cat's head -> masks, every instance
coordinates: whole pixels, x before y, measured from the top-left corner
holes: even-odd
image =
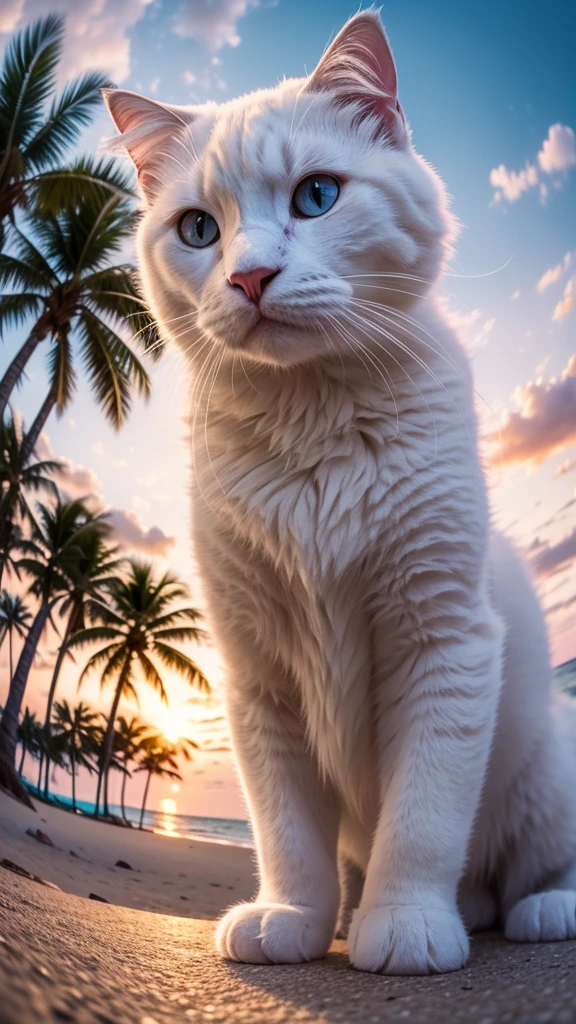
[[[139,257],[148,299],[167,333],[193,354],[202,342],[267,363],[289,365],[345,352],[366,343],[367,320],[382,332],[398,310],[407,310],[438,276],[445,258],[451,228],[442,188],[435,174],[414,151],[398,95],[395,65],[378,14],[368,11],[351,18],[330,46],[311,75],[222,104],[187,107],[168,106],[122,90],[109,91],[105,97],[121,136],[117,142],[128,150],[136,166],[147,207],[139,231]]]

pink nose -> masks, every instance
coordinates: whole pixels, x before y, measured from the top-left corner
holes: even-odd
[[[241,288],[249,299],[258,305],[259,301],[265,288],[271,280],[276,277],[280,270],[260,267],[244,273],[240,272],[236,272],[231,275],[229,281],[232,286]]]

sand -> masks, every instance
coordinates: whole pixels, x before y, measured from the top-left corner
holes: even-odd
[[[37,813],[0,792],[0,860],[7,858],[34,874],[54,883],[66,892],[85,897],[93,892],[110,902],[124,907],[186,917],[212,919],[231,903],[252,898],[256,884],[253,853],[250,849],[224,844],[163,836],[107,824],[36,802]],[[41,830],[50,837],[55,847],[45,846],[27,834],[28,828]],[[133,870],[116,867],[117,860],[128,862]]]
[[[186,1024],[191,1021],[224,1024],[387,1024],[402,1020],[420,1024],[574,1024],[576,1020],[576,942],[515,946],[496,933],[473,937],[470,964],[463,970],[450,975],[421,978],[390,978],[358,973],[348,965],[345,942],[335,942],[326,958],[310,964],[266,967],[222,962],[214,951],[212,918],[230,901],[250,897],[254,887],[252,855],[245,849],[122,830],[40,805],[38,815],[0,794],[0,862],[4,857],[69,891],[63,892],[18,876],[0,866],[0,1024]],[[45,847],[25,834],[28,827],[43,829],[57,845]],[[92,890],[119,905],[106,905],[83,898]],[[114,867],[118,858],[133,864],[134,872]]]
[[[576,943],[523,946],[506,943],[501,936],[489,935],[473,939],[470,966],[455,974],[422,978],[389,978],[359,973],[348,967],[344,943],[336,942],[326,959],[305,965],[264,967],[221,962],[214,952],[211,922],[148,913],[89,902],[22,879],[0,869],[0,1024],[207,1024],[404,1024],[572,1024],[576,1019]]]

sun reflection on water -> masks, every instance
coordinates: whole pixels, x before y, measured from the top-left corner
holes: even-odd
[[[161,800],[159,808],[161,816],[157,827],[153,828],[155,833],[163,835],[172,836],[177,836],[176,822],[173,816],[177,813],[177,805],[174,799],[166,797]]]

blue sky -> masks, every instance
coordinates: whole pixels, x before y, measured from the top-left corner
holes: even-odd
[[[502,429],[500,449],[493,442],[486,448],[495,514],[532,557],[546,607],[558,606],[549,619],[556,662],[576,655],[576,458],[576,81],[573,41],[576,35],[576,6],[556,0],[386,0],[381,11],[397,62],[401,101],[413,131],[413,143],[445,179],[462,231],[447,288],[472,354],[485,434]],[[357,8],[342,0],[212,0],[54,0],[0,0],[0,44],[13,29],[52,9],[68,14],[69,32],[62,74],[103,65],[120,85],[168,101],[181,103],[223,100],[313,68],[328,41]],[[102,421],[86,388],[81,385],[69,414],[48,423],[49,444],[56,455],[67,458],[70,481],[80,489],[89,483],[115,511],[123,539],[135,550],[152,553],[193,580],[188,534],[188,457],[182,438],[186,391],[178,361],[170,353],[154,371],[155,390],[148,407],[137,403],[128,426],[117,436]],[[204,772],[225,814],[237,799],[225,757],[218,765],[203,762],[192,771]],[[29,419],[45,394],[43,358],[39,355],[16,404]],[[94,150],[113,129],[104,115],[86,133],[81,148]],[[48,644],[36,675],[39,694],[46,685],[54,645]],[[188,714],[184,690],[174,683],[174,716]],[[200,660],[218,678],[217,653],[204,650]],[[142,715],[157,715],[155,698],[145,698]],[[21,338],[8,339],[4,353],[9,355]],[[85,695],[97,702],[96,684]],[[195,811],[206,807],[195,799]]]

